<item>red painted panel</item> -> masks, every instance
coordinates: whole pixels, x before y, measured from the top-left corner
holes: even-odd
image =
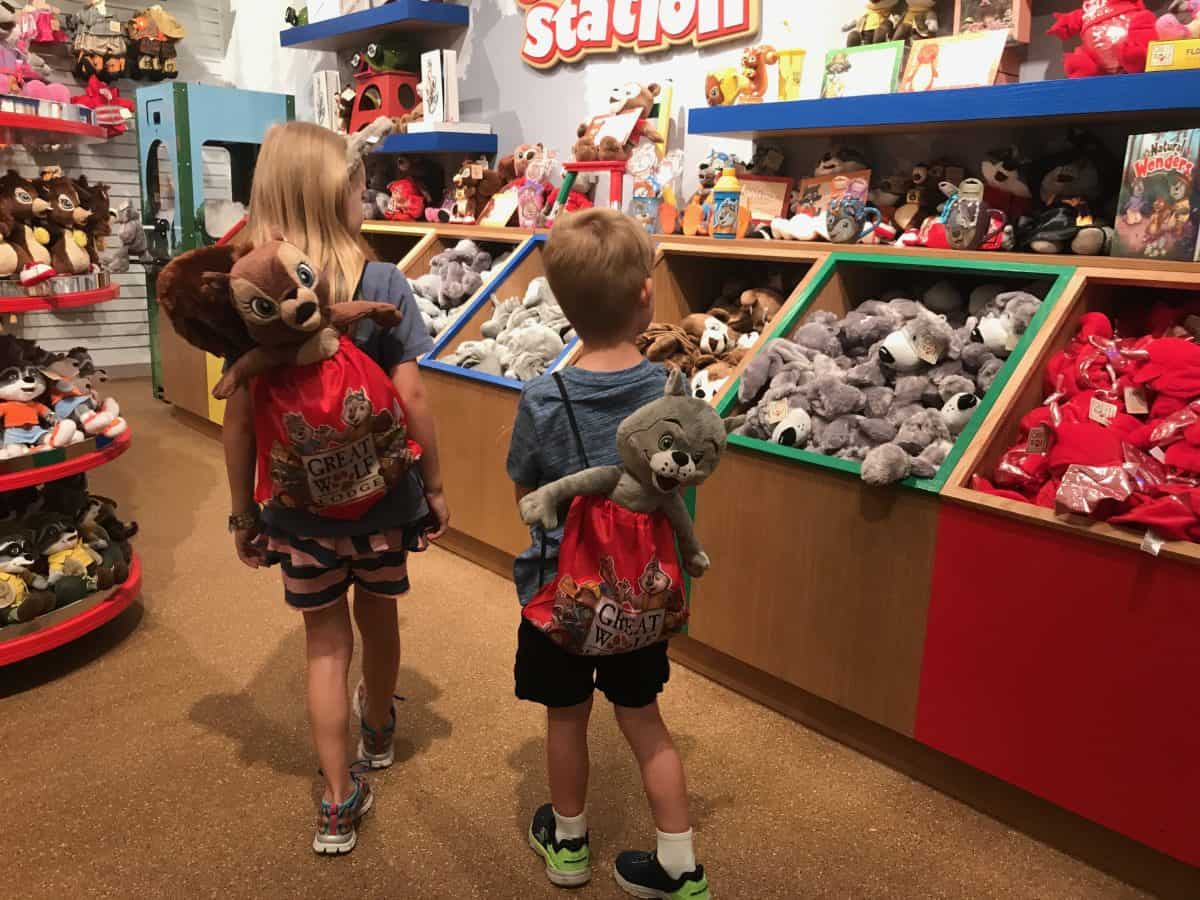
[[[918,740],[1079,814],[1196,866],[1200,863],[1200,629],[1200,568],[948,503],[942,509],[915,732]]]

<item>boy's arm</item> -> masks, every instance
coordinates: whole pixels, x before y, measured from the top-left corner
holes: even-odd
[[[395,366],[392,370],[391,377],[404,405],[409,431],[412,437],[422,447],[422,454],[419,464],[424,485],[427,503],[436,520],[436,529],[427,535],[430,540],[440,539],[447,531],[450,520],[450,512],[444,492],[436,432],[426,390],[416,360],[410,360]]]
[[[522,394],[510,439],[510,444],[506,464],[507,473],[514,484],[514,494],[518,507],[523,498],[536,490],[537,485],[541,480],[541,470],[537,452],[539,444],[535,422],[526,396]]]
[[[577,496],[610,495],[620,480],[623,470],[620,466],[592,467],[565,477],[537,489],[521,500],[519,506],[523,520],[529,525],[540,524],[546,529],[555,529],[559,523],[558,510],[563,503]]]
[[[222,435],[231,500],[231,511],[234,515],[258,511],[254,498],[254,479],[256,455],[252,399],[247,388],[239,386],[226,404]],[[250,568],[258,568],[262,563],[261,555],[250,544],[256,529],[242,529],[234,532],[235,546],[239,559]]]
[[[680,551],[682,565],[689,575],[695,578],[701,577],[710,566],[710,561],[695,534],[693,522],[682,496],[677,493],[662,507],[675,533]]]

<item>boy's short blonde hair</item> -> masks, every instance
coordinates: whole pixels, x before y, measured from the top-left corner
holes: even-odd
[[[637,305],[647,278],[651,277],[654,249],[648,233],[630,217],[609,208],[594,208],[565,215],[556,221],[545,248],[545,263],[550,286],[570,323],[585,342],[604,342],[625,337],[637,313]]]

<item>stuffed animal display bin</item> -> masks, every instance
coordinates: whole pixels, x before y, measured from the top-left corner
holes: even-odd
[[[884,261],[851,254],[834,254],[815,277],[806,295],[782,317],[744,368],[734,390],[725,395],[720,408],[735,444],[849,472],[876,486],[900,481],[927,490],[938,492],[1061,291],[1067,276],[1062,269],[1036,265],[1012,265],[978,268],[970,264],[948,265],[911,260]]]
[[[552,369],[564,359],[576,337],[547,283],[543,257],[544,239],[536,236],[521,246],[508,258],[493,263],[493,276],[468,305],[460,308],[460,315],[444,329],[442,338],[426,361],[428,365],[459,374],[465,373],[501,385],[514,388]]]
[[[716,247],[666,242],[660,244],[653,272],[656,305],[654,322],[638,340],[639,349],[650,359],[681,370],[688,377],[693,395],[713,402],[742,368],[767,331],[811,273],[819,256],[771,255],[774,248],[765,245],[751,260]]]
[[[947,489],[956,497],[1062,527],[1076,527],[1134,547],[1163,542],[1161,553],[1200,560],[1200,421],[1200,293],[1182,281],[1186,276],[1143,277],[1144,283],[1091,272],[1076,295],[1063,301],[1045,328],[1046,333],[1013,381],[1000,417],[982,445],[972,447]]]

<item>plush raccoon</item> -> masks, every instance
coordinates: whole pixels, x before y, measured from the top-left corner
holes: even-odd
[[[837,145],[825,153],[820,159],[814,169],[814,176],[826,176],[871,168],[863,154],[853,148],[843,145]]]
[[[47,512],[30,518],[27,523],[34,529],[38,551],[46,559],[47,573],[46,580],[55,593],[58,605],[63,606],[101,588],[100,572],[102,559],[99,554],[82,542],[77,526],[71,517],[61,513]],[[112,573],[109,569],[104,587],[112,587]]]
[[[984,198],[990,207],[1004,212],[1010,223],[1015,223],[1031,212],[1033,204],[1030,182],[1031,174],[1031,161],[1023,156],[1015,145],[988,151],[981,164],[981,173],[986,186]]]
[[[47,588],[47,580],[32,572],[38,556],[33,533],[27,529],[7,523],[0,527],[0,625],[26,622],[53,609],[56,604],[55,594]]]
[[[136,522],[129,528],[116,518],[114,511],[115,503],[103,497],[88,495],[76,519],[79,532],[88,547],[101,555],[101,561],[98,578],[102,588],[111,573],[111,584],[122,584],[128,577],[133,552],[128,540],[137,530]],[[105,528],[104,522],[108,522],[113,529]]]

